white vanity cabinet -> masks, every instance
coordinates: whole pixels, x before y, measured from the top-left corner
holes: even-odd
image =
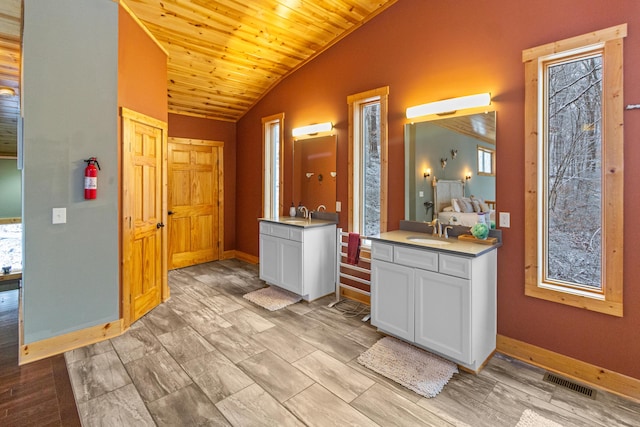
[[[373,241],[372,248],[371,323],[382,331],[403,339],[456,362],[474,371],[478,370],[495,349],[497,328],[496,323],[496,249],[477,256],[465,256],[416,246],[400,245]]]
[[[335,291],[336,247],[336,224],[326,224],[303,227],[266,221],[260,221],[260,278],[268,283],[285,289],[302,296],[305,300],[310,301],[331,293]]]
[[[397,337],[410,341],[414,341],[414,279],[415,275],[414,269],[384,261],[376,261],[371,263],[372,282],[371,287],[371,324]]]

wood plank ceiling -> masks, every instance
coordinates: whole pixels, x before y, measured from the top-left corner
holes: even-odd
[[[170,112],[230,121],[237,121],[274,86],[283,78],[359,27],[398,0],[120,0],[121,4],[137,17],[168,53],[168,104]],[[15,155],[17,118],[19,114],[19,87],[21,0],[0,0],[0,87],[9,87],[15,90],[15,95],[0,98],[0,155]]]
[[[18,117],[20,113],[19,107],[20,91],[20,65],[21,61],[20,48],[22,9],[21,0],[0,0],[0,90],[5,89],[13,90],[13,94],[0,94],[0,157],[16,155],[17,127]]]

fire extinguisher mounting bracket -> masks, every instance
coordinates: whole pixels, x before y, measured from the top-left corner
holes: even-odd
[[[88,165],[94,164],[97,166],[98,170],[101,170],[99,163],[96,157],[92,157],[83,161],[89,164]]]

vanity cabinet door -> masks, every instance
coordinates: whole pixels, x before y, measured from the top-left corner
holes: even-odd
[[[266,282],[272,284],[278,284],[278,243],[281,239],[264,234],[260,234],[260,261],[259,265],[260,271],[260,278]]]
[[[302,243],[290,240],[281,239],[278,243],[278,273],[279,281],[275,282],[279,286],[285,289],[300,295],[306,295],[303,291],[303,274],[302,251],[303,253]]]
[[[422,270],[416,270],[415,287],[416,294],[415,303],[415,342],[420,345],[463,363],[471,363],[471,343],[470,318],[471,314],[470,293],[470,280],[450,276]]]
[[[414,341],[414,269],[407,267],[383,261],[373,260],[371,266],[371,324],[386,332],[409,341]]]

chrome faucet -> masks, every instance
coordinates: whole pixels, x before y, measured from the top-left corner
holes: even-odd
[[[428,224],[432,226],[432,235],[435,236],[441,237],[442,235],[442,230],[441,225],[438,219],[439,218],[434,218],[432,222]]]
[[[326,206],[322,204],[320,204],[316,209],[317,212],[320,212],[321,210],[321,209],[325,211],[326,211]]]
[[[444,238],[447,239],[449,238],[448,234],[448,230],[451,229],[453,229],[453,226],[449,225],[446,225],[444,228]]]
[[[299,206],[298,209],[303,214],[303,218],[307,219],[309,217],[309,213],[307,208],[304,206]]]

